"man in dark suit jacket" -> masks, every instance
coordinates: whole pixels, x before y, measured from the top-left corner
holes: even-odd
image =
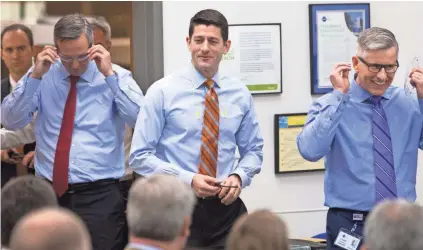
[[[1,102],[13,89],[17,84],[17,83],[32,65],[33,47],[33,36],[31,31],[27,26],[20,24],[12,24],[12,25],[5,27],[1,34],[1,56],[5,64],[9,71],[9,75],[1,80]],[[33,159],[33,151],[35,148],[35,144],[27,144],[22,151],[22,149],[15,148],[3,150],[0,151],[1,159],[1,186],[3,186],[8,180],[16,175],[16,164],[22,162],[22,157],[12,157],[12,153],[24,153],[26,157],[25,161],[30,163]]]

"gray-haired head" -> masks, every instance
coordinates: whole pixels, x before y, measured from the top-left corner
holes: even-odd
[[[386,29],[378,27],[373,27],[365,30],[359,34],[357,42],[357,55],[365,58],[365,53],[368,51],[382,50],[389,49],[393,47],[397,48],[396,49],[397,55],[398,58],[399,47],[396,39],[394,34],[390,31]]]
[[[9,246],[10,237],[13,229],[16,225],[24,216],[32,211],[45,207],[58,206],[58,203],[56,195],[51,185],[46,181],[31,175],[25,175],[12,179],[2,187],[1,192],[1,246]]]
[[[92,29],[97,28],[101,30],[104,34],[104,36],[107,41],[111,41],[111,29],[110,25],[106,19],[102,16],[98,16],[89,20],[89,21],[91,25]]]
[[[130,235],[137,237],[168,242],[175,240],[179,236],[187,217],[191,217],[196,200],[191,187],[186,184],[181,180],[176,177],[167,175],[156,175],[148,178],[143,178],[136,181],[130,189],[129,194],[127,208],[127,215],[129,231]]]
[[[72,15],[67,15],[63,17],[55,24],[54,31],[54,42],[57,47],[57,41],[71,40],[75,40],[79,38],[81,34],[85,34],[86,38],[87,38],[89,47],[91,47],[93,42],[93,34],[92,29],[90,24],[86,18],[79,14],[70,14]]]
[[[384,202],[376,206],[367,219],[364,230],[365,243],[368,250],[406,250],[419,250],[423,249],[423,207],[404,200],[397,200]]]

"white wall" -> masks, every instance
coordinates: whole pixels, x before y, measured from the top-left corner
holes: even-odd
[[[187,50],[184,37],[188,34],[189,19],[198,11],[207,8],[213,8],[222,12],[230,23],[269,23],[280,22],[282,26],[282,41],[283,95],[254,96],[254,100],[262,133],[265,141],[263,169],[261,173],[254,178],[251,186],[243,191],[242,197],[249,209],[268,208],[282,216],[289,224],[291,237],[309,237],[315,234],[325,231],[325,221],[326,209],[323,205],[323,172],[303,173],[274,176],[274,154],[273,125],[274,114],[284,113],[307,112],[312,100],[310,93],[309,40],[308,2],[223,2],[180,2],[164,1],[163,7],[164,70],[166,75],[189,61],[190,56]],[[400,44],[400,64],[410,61],[411,57],[417,53],[423,54],[423,37],[422,20],[423,2],[373,2],[371,6],[371,25],[384,27],[389,29],[395,33]],[[419,196],[418,201],[423,204],[423,165],[420,159],[417,190]],[[396,77],[396,85],[402,85],[405,73],[404,67],[400,67]]]

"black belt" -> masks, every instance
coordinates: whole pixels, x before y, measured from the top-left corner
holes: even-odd
[[[365,211],[353,210],[341,208],[330,208],[328,209],[335,212],[339,211],[340,212],[357,213],[360,213],[364,215],[365,216],[366,216],[371,212],[369,211]]]

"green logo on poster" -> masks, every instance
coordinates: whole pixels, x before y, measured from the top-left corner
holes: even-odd
[[[232,47],[224,56],[223,54],[222,60],[233,60],[235,59],[234,54],[234,50]]]

